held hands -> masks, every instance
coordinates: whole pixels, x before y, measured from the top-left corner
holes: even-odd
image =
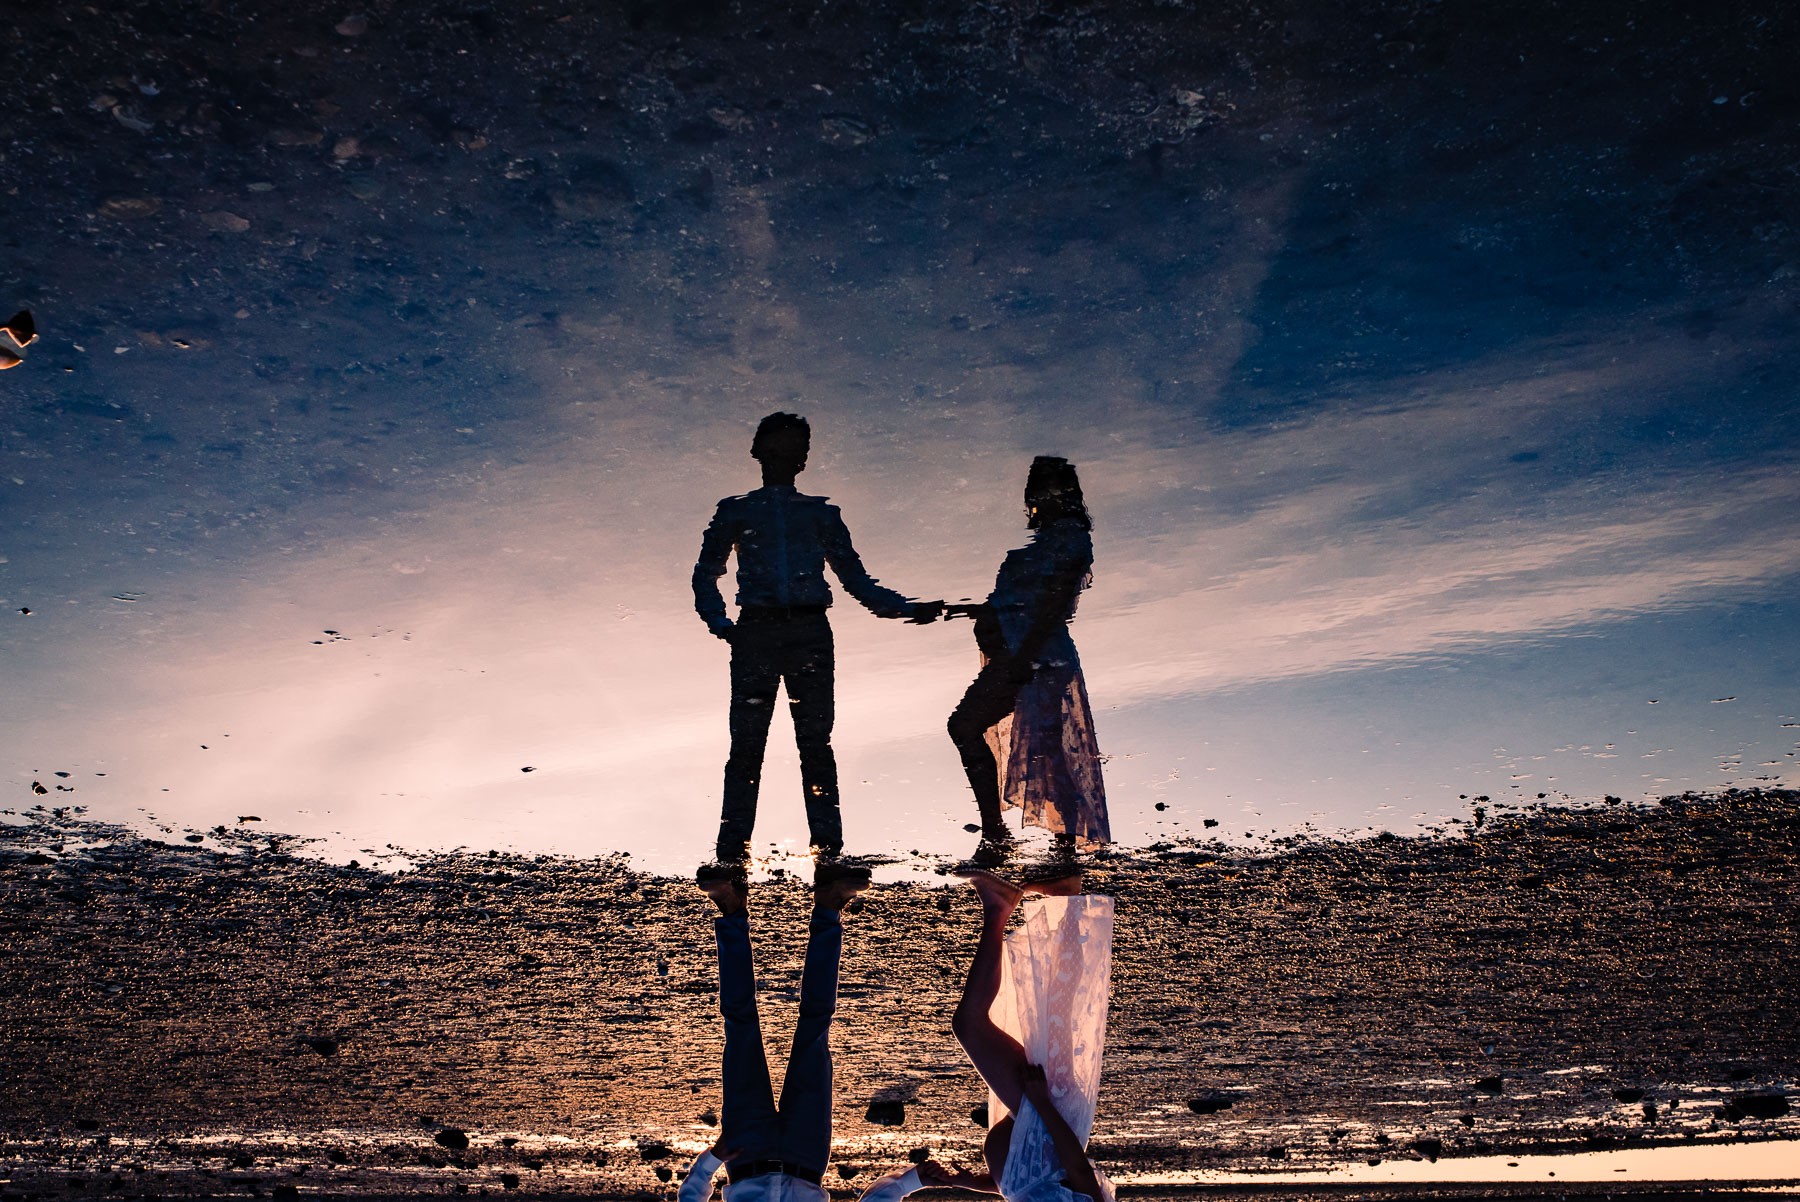
[[[920,601],[911,603],[909,615],[907,619],[910,623],[923,625],[933,623],[943,613],[946,607],[944,601]]]

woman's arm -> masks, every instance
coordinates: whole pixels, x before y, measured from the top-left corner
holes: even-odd
[[[1027,1065],[1021,1072],[1022,1091],[1037,1112],[1050,1137],[1070,1188],[1098,1201],[1102,1196],[1096,1175],[1080,1141],[1055,1106],[1043,1068],[1036,1065]]]

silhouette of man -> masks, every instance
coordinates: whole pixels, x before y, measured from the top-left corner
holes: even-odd
[[[798,748],[811,845],[820,856],[835,857],[843,850],[837,771],[830,740],[834,716],[834,647],[826,612],[832,596],[823,571],[828,562],[846,591],[877,616],[929,623],[942,612],[943,602],[916,602],[879,584],[864,568],[837,507],[822,498],[799,493],[794,484],[810,449],[810,426],[801,416],[778,411],[760,421],[750,451],[761,467],[762,488],[720,501],[705,534],[692,577],[696,610],[712,633],[731,644],[730,752],[724,771],[722,818],[715,851],[720,864],[740,864],[748,858],[768,730],[779,685],[785,684]],[[718,585],[732,551],[737,553],[737,621],[731,621]]]
[[[727,1168],[726,1202],[828,1202],[829,1196],[819,1183],[830,1156],[833,1083],[828,1031],[835,1011],[842,941],[841,911],[850,899],[869,885],[868,870],[827,864],[815,876],[814,901],[800,986],[799,1012],[779,1105],[775,1103],[756,1003],[746,884],[739,878],[702,876],[701,885],[721,911],[714,923],[718,954],[720,1005],[725,1027],[720,1138],[692,1164],[679,1190],[677,1202],[707,1202],[718,1168]]]

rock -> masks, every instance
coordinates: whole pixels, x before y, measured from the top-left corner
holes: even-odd
[[[1266,1153],[1267,1159],[1278,1160],[1286,1160],[1288,1157],[1288,1152],[1285,1146],[1278,1145],[1269,1148]]]
[[[499,1175],[500,1181],[504,1190],[510,1191],[518,1189],[520,1178],[516,1173],[508,1172],[504,1172]]]
[[[204,841],[204,836],[199,834],[189,834],[184,837],[186,842],[193,843],[200,843]]]
[[[1219,826],[1219,821],[1214,819],[1205,819],[1203,822],[1203,828],[1213,828]]]
[[[333,1148],[327,1151],[327,1158],[331,1163],[341,1165],[346,1164],[350,1162],[350,1158],[347,1153],[340,1149]]]
[[[699,1121],[708,1126],[717,1126],[719,1121],[718,1113],[710,1108],[697,1117]]]
[[[85,1118],[75,1120],[77,1129],[90,1132],[98,1130],[100,1125],[97,1120]]]
[[[154,121],[145,120],[125,105],[116,105],[110,109],[113,116],[118,123],[135,132],[146,133],[154,128]]]
[[[1645,1091],[1638,1088],[1622,1088],[1613,1091],[1612,1096],[1614,1100],[1623,1103],[1635,1103],[1641,1101],[1645,1095]]]
[[[963,828],[966,832],[973,833],[978,833],[981,829],[980,825],[976,823],[965,823]]]
[[[985,1129],[989,1126],[990,1115],[988,1106],[985,1102],[972,1109],[969,1113],[970,1120],[978,1127]]]
[[[470,1142],[468,1136],[464,1130],[454,1127],[446,1127],[434,1134],[434,1142],[443,1147],[458,1151],[467,1150]]]
[[[1431,1162],[1435,1162],[1443,1153],[1443,1145],[1440,1139],[1429,1137],[1415,1140],[1413,1146],[1414,1150]]]
[[[277,146],[288,147],[309,147],[321,144],[324,138],[323,131],[292,129],[278,129],[269,134],[269,140]]]
[[[1733,1121],[1739,1121],[1745,1117],[1765,1120],[1781,1118],[1790,1113],[1791,1105],[1784,1095],[1772,1093],[1749,1093],[1735,1095],[1727,1101],[1724,1107],[1724,1115]]]
[[[297,1199],[299,1195],[297,1187],[290,1183],[281,1183],[273,1186],[271,1190],[271,1197],[279,1200],[286,1199]]]
[[[366,16],[360,13],[348,16],[336,24],[334,28],[337,33],[346,37],[359,37],[367,31],[368,25]]]
[[[334,158],[341,161],[354,158],[360,153],[360,146],[358,138],[351,136],[341,138],[334,144],[332,152]]]
[[[1187,1105],[1192,1112],[1198,1115],[1205,1115],[1231,1109],[1235,1100],[1224,1094],[1210,1093],[1188,1100]]]
[[[126,196],[114,196],[103,201],[99,211],[105,216],[118,219],[132,219],[150,216],[159,211],[162,203],[159,198],[143,196],[132,197]]]
[[[927,1147],[917,1147],[908,1152],[908,1161],[915,1165],[920,1165],[931,1159],[931,1149]]]
[[[1476,1117],[1471,1114],[1465,1114],[1458,1117],[1460,1121],[1465,1127],[1471,1127],[1475,1125]]]
[[[33,780],[31,790],[34,795],[41,796],[47,795],[49,791],[41,782]]]
[[[206,227],[216,232],[241,233],[248,231],[251,226],[250,221],[236,214],[223,210],[219,210],[202,214],[200,219]]]
[[[673,1154],[669,1145],[661,1141],[655,1140],[640,1140],[637,1145],[640,1157],[643,1161],[648,1162],[668,1158]]]
[[[867,143],[874,135],[868,124],[848,115],[831,115],[821,119],[819,136],[821,141],[836,147],[856,147]]]
[[[1474,1083],[1474,1089],[1492,1096],[1499,1096],[1503,1090],[1503,1082],[1501,1076],[1488,1076],[1480,1079]]]
[[[667,1165],[656,1165],[653,1171],[658,1180],[664,1182],[668,1182],[673,1176],[672,1170]]]
[[[299,1036],[296,1041],[322,1056],[328,1056],[336,1054],[339,1049],[339,1042],[335,1038],[320,1036]]]
[[[899,1126],[905,1123],[905,1103],[896,1099],[878,1099],[870,1103],[865,1114],[865,1120],[870,1123],[885,1126]]]

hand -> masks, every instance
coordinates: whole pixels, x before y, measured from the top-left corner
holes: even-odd
[[[920,601],[911,603],[908,621],[915,624],[929,624],[937,620],[945,609],[945,603],[941,601]]]
[[[957,1184],[963,1175],[958,1171],[950,1169],[933,1159],[928,1159],[917,1166],[921,1181],[928,1186],[948,1187]]]
[[[708,1151],[723,1163],[728,1163],[740,1153],[742,1149],[735,1145],[727,1145],[723,1134]]]
[[[1033,1064],[1026,1064],[1019,1069],[1019,1084],[1023,1093],[1034,1100],[1048,1095],[1049,1089],[1046,1072],[1042,1066]]]

